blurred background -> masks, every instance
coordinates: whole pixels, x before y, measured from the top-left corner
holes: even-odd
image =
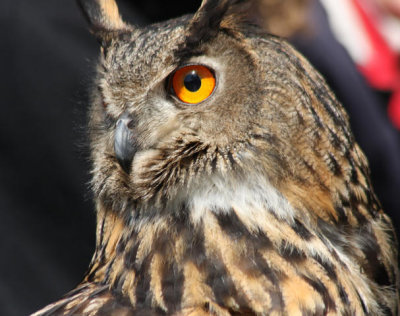
[[[99,49],[96,40],[90,36],[84,19],[74,1],[36,0],[1,0],[0,5],[0,101],[0,315],[27,315],[60,297],[79,283],[93,254],[95,237],[95,213],[88,184],[90,164],[88,155],[85,124],[88,105],[88,93]],[[369,158],[373,184],[386,212],[390,214],[399,232],[400,219],[400,2],[396,0],[261,0],[258,21],[270,32],[288,38],[314,65],[324,76],[349,113],[355,137]],[[197,9],[201,1],[117,0],[124,19],[129,22],[142,25],[193,12]]]

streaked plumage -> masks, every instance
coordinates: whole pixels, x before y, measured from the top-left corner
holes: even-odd
[[[243,20],[245,6],[241,1],[205,0],[197,14],[138,29],[121,21],[114,0],[80,0],[81,5],[103,46],[90,115],[93,168],[93,184],[98,216],[96,252],[83,283],[61,300],[34,315],[398,315],[398,285],[397,248],[390,220],[382,211],[370,185],[367,162],[351,133],[346,114],[322,78],[301,55],[283,40],[263,33]],[[214,71],[217,82],[213,95],[197,105],[184,104],[171,95],[169,79],[176,69],[191,64],[205,65]]]

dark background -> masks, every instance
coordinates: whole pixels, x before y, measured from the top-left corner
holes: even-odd
[[[40,0],[1,0],[0,5],[0,249],[0,315],[26,315],[57,299],[79,283],[89,263],[94,249],[95,231],[95,213],[88,184],[90,167],[85,132],[88,91],[99,49],[96,40],[89,35],[86,23],[74,1]],[[312,38],[297,37],[294,41],[325,75],[349,110],[356,129],[356,135],[364,149],[374,162],[373,175],[381,198],[397,222],[400,209],[397,195],[400,187],[400,153],[397,135],[387,123],[381,101],[368,89],[343,50],[334,40],[325,26]],[[127,1],[118,0],[118,4],[125,20],[139,24],[157,21],[195,11],[201,1]],[[338,57],[327,62],[326,52],[335,52]]]

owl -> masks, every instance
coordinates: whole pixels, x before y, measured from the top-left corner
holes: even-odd
[[[301,55],[282,39],[264,32],[248,19],[249,1],[219,0],[204,0],[195,14],[139,28],[121,20],[115,0],[80,0],[80,4],[101,47],[89,114],[92,167],[92,183],[97,213],[97,238],[95,254],[83,282],[60,300],[33,315],[376,315],[398,315],[399,280],[395,234],[390,220],[383,212],[370,184],[368,164],[350,130],[347,115],[321,76]]]

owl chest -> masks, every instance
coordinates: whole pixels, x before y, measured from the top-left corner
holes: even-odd
[[[134,311],[147,310],[158,310],[161,314],[174,315],[229,315],[237,313],[247,315],[334,315],[347,313],[361,315],[368,313],[364,301],[365,280],[353,276],[343,262],[330,257],[324,249],[311,251],[311,247],[322,246],[312,235],[308,236],[305,229],[298,224],[292,227],[288,224],[277,226],[275,231],[251,231],[242,221],[239,216],[228,213],[211,212],[212,221],[206,222],[199,226],[166,227],[157,229],[157,236],[151,235],[149,228],[140,241],[123,245],[118,244],[116,248],[125,250],[114,258],[112,265],[104,269],[103,282],[109,283],[114,290],[127,300]],[[291,231],[295,239],[289,239],[287,234],[278,235],[278,231]]]

